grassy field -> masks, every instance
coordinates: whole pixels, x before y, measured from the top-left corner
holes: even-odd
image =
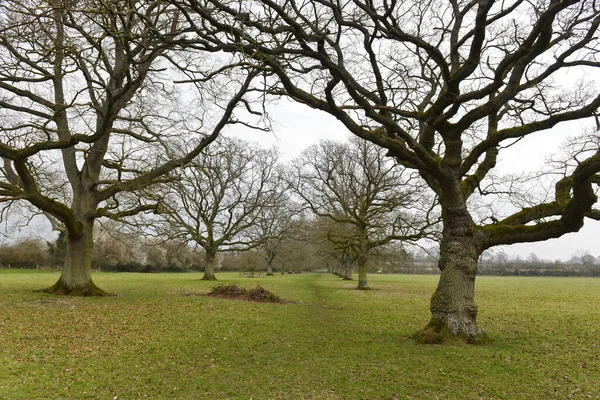
[[[94,274],[98,286],[119,296],[106,298],[61,298],[31,292],[57,281],[57,273],[0,271],[0,399],[10,399],[416,399],[600,399],[600,279],[488,277],[478,278],[477,299],[480,309],[479,321],[493,341],[485,346],[453,345],[416,345],[408,338],[428,321],[428,302],[437,282],[437,276],[370,275],[372,291],[354,291],[354,284],[325,274],[290,275],[250,279],[231,274],[218,274],[221,283],[235,282],[249,287],[257,283],[291,302],[287,304],[259,304],[202,296],[217,283],[200,281],[200,274]]]

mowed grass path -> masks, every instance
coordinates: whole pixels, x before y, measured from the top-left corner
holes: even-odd
[[[369,277],[373,291],[352,291],[355,284],[324,274],[289,275],[251,279],[223,273],[217,275],[221,283],[258,284],[293,302],[286,304],[258,304],[202,296],[218,283],[201,281],[200,274],[122,274],[96,273],[93,280],[102,288],[119,296],[106,298],[66,298],[32,293],[36,289],[55,283],[58,273],[0,271],[0,399],[13,399],[435,399],[600,399],[600,279],[478,277],[477,292],[481,324],[493,341],[485,346],[455,345],[415,345],[408,337],[428,322],[428,302],[437,282],[436,276],[374,275]]]

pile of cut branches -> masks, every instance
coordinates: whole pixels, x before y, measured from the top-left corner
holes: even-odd
[[[241,287],[235,284],[224,284],[213,287],[212,290],[206,295],[213,297],[225,298],[250,301],[258,302],[277,303],[285,303],[285,301],[278,296],[258,285],[255,287],[250,289]]]

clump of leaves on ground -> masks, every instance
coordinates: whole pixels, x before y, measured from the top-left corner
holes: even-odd
[[[223,284],[213,287],[212,289],[207,295],[212,297],[227,298],[239,300],[251,301],[265,303],[284,303],[285,301],[275,294],[264,288],[259,285],[253,288],[245,288],[235,284]]]

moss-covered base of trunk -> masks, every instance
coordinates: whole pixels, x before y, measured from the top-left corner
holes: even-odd
[[[343,275],[342,280],[348,281],[352,281],[353,279],[352,277],[344,276]]]
[[[217,279],[214,275],[210,276],[212,275],[207,275],[205,274],[201,279],[201,280],[212,281],[216,281]]]
[[[272,273],[267,273],[266,276],[274,276],[274,274]]]
[[[90,280],[88,284],[84,286],[70,286],[65,284],[61,278],[54,285],[48,288],[37,290],[36,292],[56,295],[69,296],[94,297],[99,297],[114,296],[110,294],[99,288]]]
[[[363,285],[359,284],[356,288],[356,290],[371,290],[371,288],[367,285]]]
[[[411,337],[418,343],[423,344],[449,344],[456,343],[481,345],[489,343],[489,338],[483,331],[479,330],[477,334],[469,335],[459,332],[454,334],[443,321],[436,320],[432,320],[421,330]]]

